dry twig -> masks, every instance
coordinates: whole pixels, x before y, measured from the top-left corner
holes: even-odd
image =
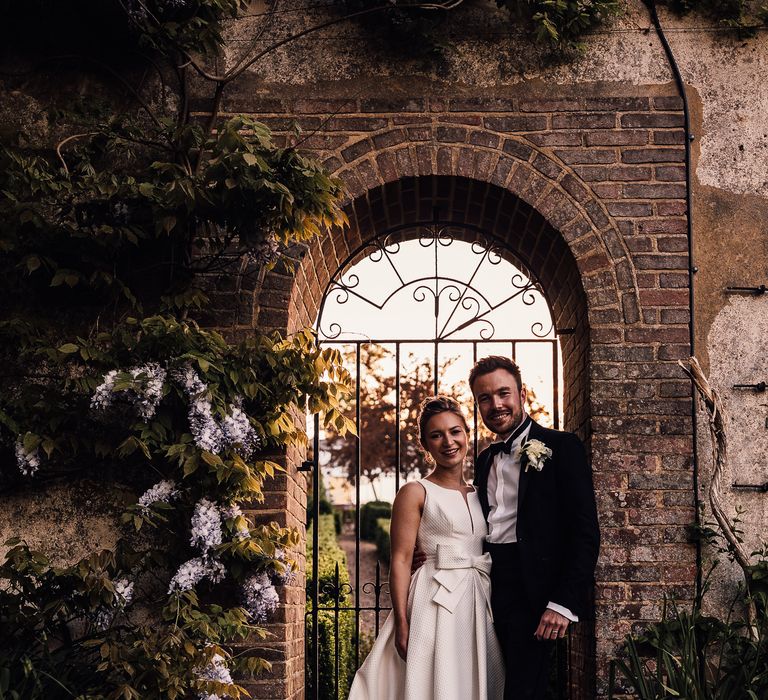
[[[718,525],[729,546],[737,563],[743,571],[747,592],[749,592],[749,576],[750,558],[725,513],[722,500],[722,482],[727,460],[727,440],[725,430],[725,415],[720,397],[710,384],[696,358],[691,356],[686,362],[678,361],[681,367],[691,379],[708,413],[714,468],[709,489],[709,502]],[[750,627],[754,628],[756,613],[754,603],[750,601],[748,611]]]

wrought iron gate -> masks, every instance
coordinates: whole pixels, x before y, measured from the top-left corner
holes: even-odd
[[[354,577],[349,582],[337,561],[333,574],[320,581],[320,499],[323,459],[319,416],[314,417],[313,454],[306,466],[312,470],[313,492],[311,570],[308,574],[306,626],[306,697],[325,700],[346,698],[351,676],[364,660],[361,653],[361,618],[371,618],[375,637],[389,609],[388,586],[378,560],[372,580],[361,580],[361,464],[363,457],[362,413],[364,356],[375,349],[390,356],[395,366],[389,380],[394,388],[392,466],[394,492],[409,475],[410,457],[403,465],[403,362],[418,347],[422,365],[431,364],[430,393],[438,394],[446,382],[445,359],[458,356],[467,364],[489,354],[503,354],[517,359],[523,354],[540,367],[535,390],[545,399],[553,427],[560,426],[560,369],[559,346],[546,299],[525,262],[475,227],[436,220],[397,227],[374,237],[349,256],[326,287],[317,325],[320,342],[339,346],[346,352],[355,381],[354,418],[359,437],[354,438],[350,468],[354,489],[352,524],[354,535]],[[565,698],[567,669],[565,648],[558,644],[554,698]],[[483,445],[476,408],[472,402],[473,462]],[[505,269],[510,275],[506,287],[499,283]],[[359,307],[350,314],[343,307],[353,302]],[[530,311],[537,307],[546,313],[539,317]],[[399,315],[407,324],[392,323]]]

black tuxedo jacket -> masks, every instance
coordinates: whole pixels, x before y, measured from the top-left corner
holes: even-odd
[[[591,472],[583,445],[577,436],[572,433],[547,429],[532,421],[527,440],[539,440],[552,450],[552,456],[545,461],[541,472],[530,467],[525,471],[525,458],[521,466],[519,485],[516,533],[521,561],[523,581],[531,602],[544,608],[548,602],[562,605],[584,620],[590,609],[590,597],[599,550],[600,537]],[[489,513],[487,486],[489,471],[493,460],[488,450],[484,450],[477,458],[474,482],[486,519]]]

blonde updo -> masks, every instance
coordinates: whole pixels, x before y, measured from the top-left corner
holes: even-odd
[[[466,433],[469,434],[469,427],[459,403],[454,399],[450,397],[442,395],[436,395],[424,399],[420,404],[418,420],[419,432],[419,438],[422,445],[426,443],[426,427],[430,419],[436,415],[445,412],[450,412],[459,417]]]

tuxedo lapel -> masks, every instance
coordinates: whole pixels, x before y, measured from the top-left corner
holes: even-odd
[[[517,510],[519,515],[526,494],[528,489],[530,469],[526,470],[527,460],[527,456],[521,455],[520,470],[518,489],[518,503]]]
[[[489,512],[489,508],[487,488],[489,472],[492,461],[488,452],[484,450],[478,457],[474,482],[481,504],[485,518],[487,519]]]
[[[529,486],[531,477],[535,470],[530,468],[526,469],[528,461],[527,455],[522,454],[520,464],[520,472],[518,488],[518,513],[519,513]],[[532,420],[528,435],[524,443],[534,439],[542,440],[542,430],[536,422]]]

